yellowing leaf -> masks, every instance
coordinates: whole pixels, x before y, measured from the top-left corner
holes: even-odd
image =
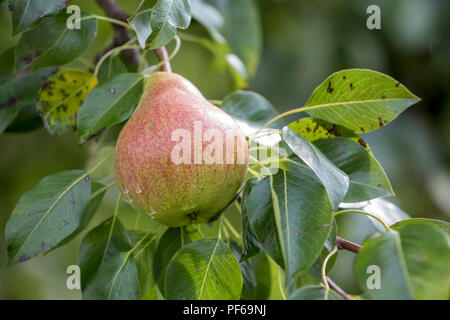
[[[45,126],[50,133],[55,135],[65,133],[71,130],[76,130],[76,119],[78,111],[90,90],[94,88],[97,84],[97,79],[93,74],[85,72],[73,70],[59,72],[49,79],[40,90],[38,98],[37,111],[42,117]]]
[[[320,139],[327,138],[341,137],[349,139],[358,143],[363,147],[371,154],[370,146],[360,136],[356,134],[352,131],[342,126],[327,122],[323,120],[310,118],[303,118],[291,123],[288,127],[301,135],[311,142],[313,142]]]

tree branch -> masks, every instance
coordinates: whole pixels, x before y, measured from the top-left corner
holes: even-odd
[[[352,252],[357,253],[360,251],[361,246],[350,241],[342,238],[338,236],[337,238],[336,236],[336,244],[339,250],[340,249],[344,249]]]
[[[330,288],[337,292],[344,300],[353,300],[353,298],[342,289],[334,282],[328,277],[327,278],[327,282]]]
[[[97,4],[102,7],[108,17],[115,19],[126,22],[129,16],[115,0],[96,0]],[[132,39],[133,35],[125,28],[121,26],[117,25],[113,25],[114,33],[114,41],[112,45],[108,47],[106,51],[108,51],[123,44],[131,39]],[[164,71],[171,72],[171,66],[168,60],[168,56],[166,48],[164,46],[153,50],[159,61],[164,62],[163,66],[160,68]],[[123,52],[127,63],[132,66],[140,63],[141,56],[138,50],[134,49],[130,50],[126,50]]]
[[[126,22],[129,16],[120,6],[115,0],[96,0],[97,4],[102,7],[108,17],[115,19]],[[106,52],[125,43],[133,38],[133,35],[125,28],[121,26],[117,25],[113,25],[114,33],[114,39],[112,44],[107,48],[105,52]],[[141,56],[138,50],[134,49],[130,49],[123,52],[127,64],[131,66],[139,64],[141,59]]]

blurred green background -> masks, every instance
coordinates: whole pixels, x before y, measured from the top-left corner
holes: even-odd
[[[387,172],[397,196],[392,200],[413,217],[425,217],[448,220],[450,215],[450,99],[450,2],[446,0],[398,0],[394,1],[336,0],[307,1],[299,0],[255,0],[254,4],[257,9],[261,35],[251,39],[261,50],[259,65],[249,87],[269,99],[280,112],[304,105],[314,88],[330,74],[344,68],[370,68],[393,76],[423,100],[410,108],[391,124],[381,130],[365,135],[375,154]],[[5,224],[20,195],[47,175],[69,169],[88,167],[89,158],[94,152],[92,144],[79,147],[75,135],[52,137],[42,127],[27,133],[5,133],[0,136],[0,278],[0,299],[77,299],[81,297],[80,291],[66,289],[66,266],[76,263],[81,236],[67,246],[45,256],[38,257],[26,263],[7,268],[4,235]],[[227,72],[217,67],[210,52],[195,44],[183,42],[181,50],[173,62],[174,71],[183,75],[197,85],[208,99],[220,99],[233,90],[233,81]],[[363,217],[348,216],[339,219],[341,235],[359,244],[376,229]],[[353,254],[341,252],[331,276],[344,289],[353,294],[360,293],[352,274]],[[0,3],[0,53],[14,45],[18,39],[11,37],[11,23],[6,1]],[[105,22],[99,22],[98,38],[85,55],[90,60],[110,43],[112,36],[111,26]],[[367,30],[366,25],[366,8],[373,3],[381,6],[382,30]],[[107,195],[92,225],[111,215],[113,210],[114,194]],[[129,227],[133,226],[136,215],[127,205],[122,205],[119,218]],[[104,15],[92,0],[70,2],[80,5],[82,10]],[[131,14],[141,1],[136,0],[117,1]],[[203,29],[194,21],[187,32],[204,34]],[[70,67],[85,68],[82,64],[73,63]],[[146,223],[145,218],[139,223]]]

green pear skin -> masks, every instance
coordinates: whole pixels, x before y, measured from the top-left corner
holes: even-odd
[[[120,190],[134,206],[155,218],[160,223],[173,227],[177,227],[192,223],[200,223],[208,221],[231,202],[242,185],[248,169],[248,150],[245,136],[236,123],[230,116],[206,100],[195,86],[182,76],[172,73],[158,72],[153,74],[147,79],[141,101],[119,135],[115,151],[115,175]],[[194,161],[194,143],[194,123],[201,124],[203,132],[211,129],[223,135],[223,163],[206,163],[203,158],[199,163]],[[191,162],[174,163],[172,155],[175,147],[182,140],[173,141],[173,132],[178,129],[183,129],[191,133]],[[234,136],[235,147],[228,147],[234,162],[226,161],[226,150],[225,143],[227,134]],[[244,151],[243,161],[238,161],[239,146],[245,146]],[[211,144],[212,139],[208,141],[201,140],[200,144],[204,149]]]

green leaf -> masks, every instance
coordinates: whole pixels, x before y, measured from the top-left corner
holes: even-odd
[[[30,29],[37,25],[44,17],[57,13],[67,5],[68,1],[62,0],[9,0],[9,5],[8,7],[12,17],[13,31],[13,36]]]
[[[324,247],[321,252],[319,256],[313,264],[306,272],[318,281],[322,283],[321,272],[322,266],[325,259],[336,246],[336,239],[338,231],[336,220],[334,220],[332,224],[332,228],[330,234],[325,243]],[[332,256],[330,257],[327,263],[326,270],[326,274],[330,273],[336,262],[339,252],[337,252]]]
[[[241,300],[263,300],[268,299],[270,293],[271,283],[271,273],[269,261],[265,253],[261,252],[255,256],[239,263],[243,277],[243,288],[241,296]],[[239,251],[237,253],[239,256]]]
[[[103,63],[99,69],[98,76],[97,74],[98,80],[98,82],[101,84],[106,82],[110,80],[115,76],[122,73],[126,73],[127,71],[127,67],[118,55],[114,55],[109,57],[103,62]]]
[[[213,6],[207,3],[202,0],[191,0],[192,12],[192,17],[205,27],[209,33],[210,33],[214,40],[221,43],[227,42],[221,33],[221,31],[224,27],[225,22],[223,17],[219,10]]]
[[[311,143],[296,132],[284,126],[282,135],[284,140],[289,146],[295,154],[311,168],[325,187],[332,203],[334,208],[336,209],[344,198],[349,187],[349,178],[347,174],[334,165],[321,151]]]
[[[80,29],[71,29],[67,28],[66,21],[71,16],[64,11],[54,17],[43,19],[37,28],[28,31],[23,34],[16,48],[16,59],[15,72],[25,72],[37,70],[41,68],[62,65],[69,63],[82,55],[95,39],[97,32],[97,21],[92,15],[83,13],[81,14],[80,25]]]
[[[83,294],[83,300],[91,300],[95,299],[100,300],[137,300],[139,297],[139,281],[137,267],[133,260],[129,258],[129,254],[125,252],[122,252],[107,260],[101,265],[94,279],[88,285]]]
[[[169,228],[163,235],[159,241],[155,255],[153,269],[154,279],[158,286],[161,293],[165,296],[164,284],[167,266],[175,253],[187,244],[201,239],[202,238],[199,232],[192,227],[187,226],[182,228]]]
[[[336,245],[336,240],[338,233],[338,227],[335,219],[333,221],[330,233],[324,245],[326,250],[328,250],[328,252],[331,252],[334,248]]]
[[[21,109],[19,108],[21,107],[10,107],[8,108],[0,109],[0,134],[8,127],[19,114]]]
[[[356,202],[368,200],[380,197],[393,196],[394,192],[384,170],[374,156],[358,143],[347,139],[339,138],[332,138],[315,140],[314,144],[332,163],[348,175],[350,182],[348,191],[343,200],[345,202]]]
[[[243,261],[259,253],[263,249],[252,226],[249,220],[247,213],[247,204],[249,195],[252,190],[257,183],[259,179],[254,178],[248,180],[245,185],[242,192],[241,206],[242,228],[242,232],[244,247],[239,261]]]
[[[118,219],[111,217],[106,220],[90,231],[86,234],[81,243],[78,258],[78,264],[80,268],[82,276],[81,281],[81,289],[84,291],[88,284],[92,282],[98,271],[100,266],[107,260],[123,252],[130,250],[132,246],[132,239]]]
[[[6,129],[6,132],[27,132],[32,131],[43,126],[41,117],[37,114],[36,110],[36,106],[35,102],[19,107],[20,111],[13,121],[10,123]]]
[[[142,91],[142,85],[143,79],[140,75],[131,73],[127,73],[117,75],[107,82],[98,86],[89,92],[79,111],[77,124],[80,143],[84,143],[97,134],[103,129],[126,120],[130,117],[139,102]]]
[[[15,49],[11,48],[0,55],[0,133],[2,133],[13,121],[20,113],[23,108],[33,105],[33,109],[35,110],[35,106],[36,96],[40,88],[51,75],[57,71],[56,68],[48,68],[40,70],[37,72],[21,72],[14,74]]]
[[[320,282],[322,282],[321,274],[323,262],[330,252],[328,249],[324,248],[321,252],[319,256],[314,263],[307,271],[307,273],[315,279]],[[338,254],[339,253],[335,253],[334,255],[330,257],[327,263],[326,269],[326,273],[327,275],[330,273],[334,266],[337,260]]]
[[[238,123],[245,134],[249,136],[249,135],[254,133],[267,122],[279,114],[270,102],[265,98],[257,93],[250,91],[238,91],[225,96],[221,109],[232,116]],[[274,127],[278,126],[273,125]]]
[[[293,293],[288,297],[288,300],[325,300],[325,296],[326,290],[323,286],[315,285],[306,286],[299,289]],[[339,294],[334,291],[330,289],[327,296],[327,300],[344,300]]]
[[[50,76],[56,72],[56,68],[47,68],[28,74],[22,77],[22,74],[16,74],[10,81],[6,82],[0,86],[0,109],[5,109],[14,107],[27,105],[36,101],[36,96],[40,88]]]
[[[0,83],[4,83],[8,81],[12,78],[14,69],[15,53],[14,48],[11,48],[1,53],[0,58]]]
[[[252,0],[225,0],[216,2],[219,10],[224,18],[224,25],[222,33],[227,40],[232,50],[243,62],[249,75],[253,75],[256,73],[262,49],[262,31],[259,14],[257,7],[256,1]]]
[[[239,299],[242,290],[243,280],[238,262],[230,248],[225,245],[221,239],[204,239],[189,244],[180,249],[171,260],[167,268],[165,282],[166,299],[174,299],[227,300],[232,300]]]
[[[418,102],[421,99],[414,95],[401,84],[394,79],[381,73],[370,70],[360,69],[349,69],[337,72],[333,74],[323,82],[320,86],[316,88],[305,106],[311,108],[306,112],[314,118],[325,120],[331,123],[344,126],[347,128],[356,132],[368,132],[384,126],[394,119],[403,111],[410,106]]]
[[[60,243],[49,250],[46,253],[53,251],[63,246],[71,241],[83,231],[87,228],[97,210],[101,203],[105,194],[106,190],[101,191],[101,189],[105,187],[105,185],[97,182],[92,182],[92,194],[91,198],[89,202],[83,210],[81,216],[79,225],[77,229],[67,237],[60,242]]]
[[[155,284],[154,275],[154,260],[156,249],[156,243],[157,235],[154,233],[139,231],[128,231],[135,234],[134,236],[136,240],[135,248],[132,254],[132,259],[136,265],[138,271],[139,285],[139,297],[143,297],[145,295],[153,288]]]
[[[239,89],[248,87],[247,78],[247,72],[245,66],[239,58],[234,54],[232,52],[228,45],[228,44],[220,42],[214,41],[204,38],[198,38],[196,37],[191,40],[196,42],[212,53],[214,57],[213,68],[220,70],[228,70],[235,84],[235,89]]]
[[[405,226],[414,224],[428,224],[436,227],[447,233],[450,237],[450,223],[441,220],[422,218],[412,218],[414,219],[409,219],[400,221],[390,226],[392,229],[399,230],[403,228]]]
[[[284,267],[289,275],[295,277],[308,269],[318,257],[330,233],[333,219],[332,206],[325,189],[315,176],[312,170],[301,165],[293,165],[290,171],[280,170],[273,178],[273,192],[271,189],[270,176],[260,180],[250,193],[247,204],[247,214],[260,242],[266,251],[280,266]],[[281,235],[278,229],[277,224],[281,226]],[[281,220],[277,223],[278,213]],[[279,243],[281,238],[284,243]],[[275,197],[270,195],[275,193]]]
[[[365,241],[355,261],[354,268],[360,287],[375,299],[447,299],[450,282],[450,274],[448,266],[449,254],[448,234],[434,226],[423,224],[409,224],[404,226],[398,231],[388,231],[375,238]],[[368,266],[378,266],[380,270],[380,288],[370,288],[366,285],[371,282]]]
[[[363,202],[353,203],[341,203],[340,206],[341,209],[355,209],[364,211],[368,212],[384,221],[388,225],[393,224],[402,220],[409,219],[409,215],[400,208],[393,203],[383,198],[378,198]],[[373,218],[368,216],[363,216],[366,218],[381,232],[385,232],[385,228],[380,222]]]
[[[128,19],[128,22],[135,31],[140,45],[144,50],[146,47],[146,42],[152,32],[151,21],[152,3],[148,0],[143,0],[139,6],[135,14]]]
[[[151,27],[153,31],[147,41],[147,45],[146,49],[154,49],[165,45],[172,40],[176,33],[177,28],[185,29],[189,26],[191,19],[191,9],[189,0],[158,0],[158,1],[151,11]]]
[[[39,254],[48,251],[76,230],[80,224],[83,210],[89,202],[91,194],[91,182],[86,172],[78,170],[73,170],[59,173],[46,177],[31,189],[23,194],[16,205],[6,226],[6,239],[8,243],[8,256],[10,265],[26,261]]]
[[[293,278],[288,275],[285,278],[285,287],[286,293],[288,296],[300,288],[307,286],[316,286],[316,285],[320,286],[322,283],[321,279],[319,280],[316,279],[312,276],[311,276],[309,272],[305,272],[294,278]]]
[[[50,78],[41,89],[38,96],[37,111],[41,116],[45,126],[50,134],[58,135],[76,130],[76,120],[78,111],[87,95],[97,84],[97,79],[93,74],[81,71],[73,70],[69,70],[59,72]]]
[[[323,120],[310,118],[309,117],[300,119],[289,124],[289,129],[292,129],[311,142],[315,142],[317,140],[327,138],[332,138],[339,137],[348,139],[358,143],[363,147],[369,152],[371,153],[370,148],[366,141],[352,131],[342,126],[336,125]]]
[[[202,0],[192,0],[192,17],[205,27],[212,37],[213,41],[202,39],[198,41],[216,55],[216,65],[221,69],[229,69],[234,79],[236,88],[243,88],[247,87],[246,81],[248,77],[248,74],[253,75],[256,71],[259,60],[261,48],[261,31],[257,9],[253,1],[249,0],[243,1],[227,1],[214,2],[210,4]]]

